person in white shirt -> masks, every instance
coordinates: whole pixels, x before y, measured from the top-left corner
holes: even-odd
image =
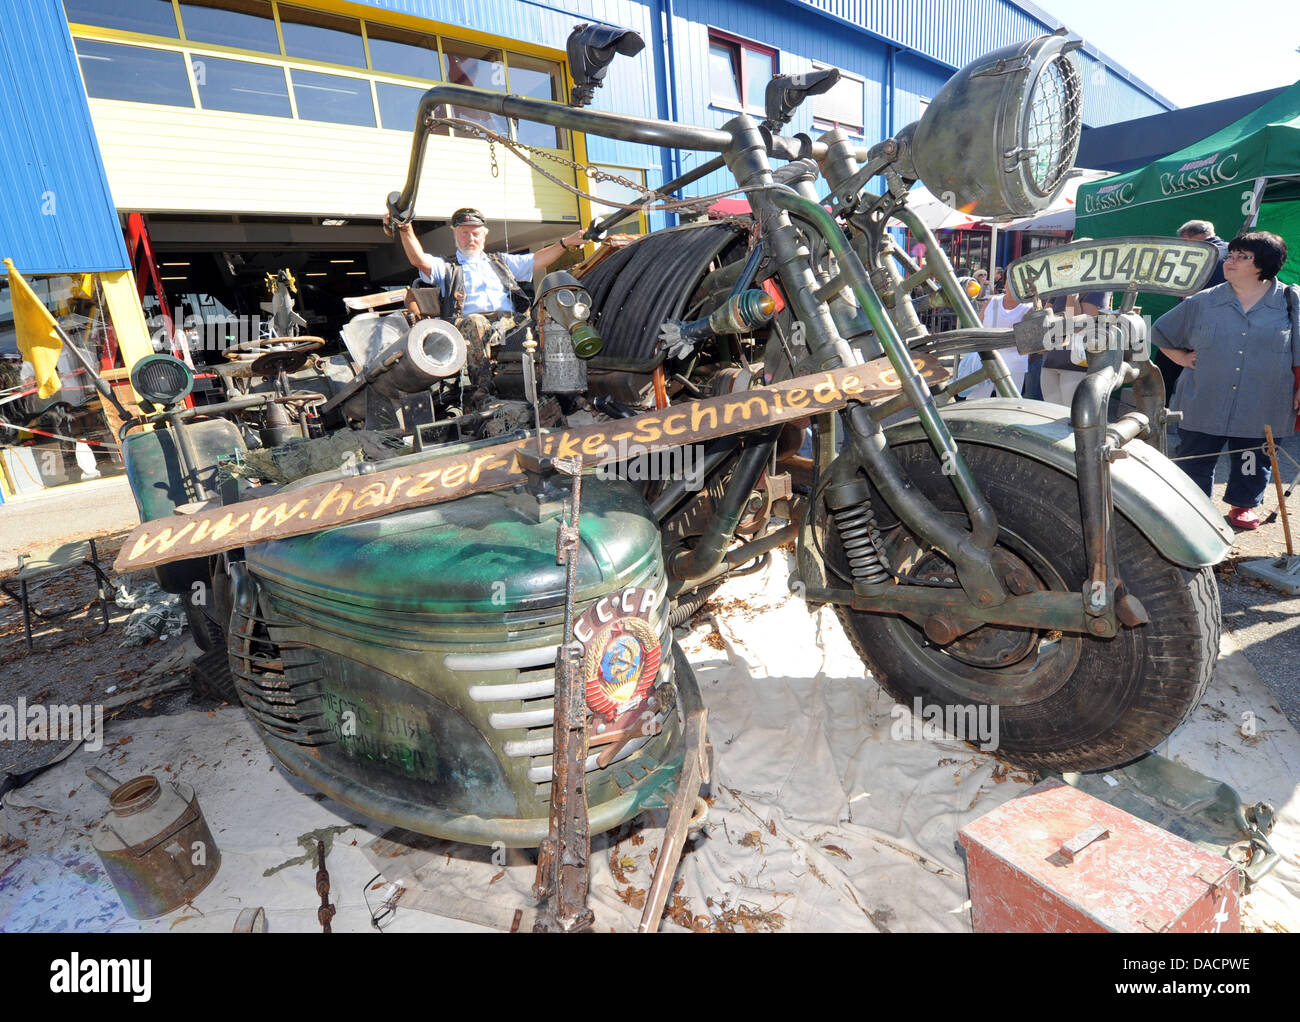
[[[410,223],[401,225],[398,234],[408,260],[419,273],[420,280],[441,290],[443,317],[451,321],[461,332],[467,343],[467,363],[473,383],[483,387],[491,377],[491,346],[501,343],[508,331],[527,317],[528,302],[517,282],[528,281],[544,271],[565,252],[581,248],[584,236],[580,229],[532,254],[516,255],[485,252],[488,229],[481,211],[467,207],[455,211],[450,220],[457,248],[455,255],[445,259],[426,253]]]
[[[990,329],[1010,328],[1022,320],[1033,307],[1028,304],[1020,304],[1008,289],[988,303],[983,314],[983,325]],[[1028,356],[1019,353],[1015,346],[999,350],[1011,378],[1018,388],[1022,388],[1028,365]],[[962,392],[961,397],[968,399],[995,396],[992,380],[979,384]],[[962,356],[957,375],[965,375],[978,369],[982,363],[977,352]]]
[[[511,303],[512,284],[519,280],[529,280],[543,272],[564,252],[581,247],[584,237],[581,229],[532,254],[516,255],[506,254],[500,257],[514,278],[510,281],[502,280],[492,257],[485,251],[488,229],[482,214],[478,210],[466,207],[454,211],[451,223],[457,249],[455,260],[462,268],[464,276],[464,302],[462,308],[450,310],[452,317],[474,314],[490,316],[516,312]],[[452,260],[430,255],[423,248],[410,223],[400,227],[399,235],[406,257],[425,283],[443,287],[446,275],[452,267]]]

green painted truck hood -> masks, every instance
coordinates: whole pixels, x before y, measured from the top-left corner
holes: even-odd
[[[367,609],[420,614],[493,614],[556,606],[564,601],[565,566],[556,563],[557,516],[538,518],[510,500],[509,491],[498,491],[246,548],[247,563],[256,575],[279,585],[329,601]],[[641,493],[627,483],[586,478],[583,486],[581,507],[578,601],[619,588],[623,580],[641,578],[658,555],[660,535]]]

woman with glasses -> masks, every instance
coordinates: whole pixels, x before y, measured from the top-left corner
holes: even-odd
[[[1293,435],[1300,402],[1300,293],[1279,283],[1276,278],[1287,257],[1286,243],[1276,234],[1253,231],[1231,240],[1223,267],[1226,283],[1191,296],[1155,322],[1153,329],[1154,344],[1172,361],[1185,369],[1171,407],[1184,414],[1179,427],[1179,465],[1207,495],[1212,495],[1215,463],[1225,447],[1231,454],[1225,501],[1232,507],[1226,519],[1238,529],[1257,529],[1261,522],[1256,510],[1271,480],[1270,460],[1260,444],[1268,424],[1278,438]]]

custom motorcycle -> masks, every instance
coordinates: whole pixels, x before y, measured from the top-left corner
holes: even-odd
[[[794,550],[790,585],[811,607],[833,605],[867,670],[899,701],[1000,708],[1000,754],[1028,767],[1085,771],[1127,762],[1158,746],[1196,706],[1215,666],[1220,623],[1213,567],[1231,545],[1223,518],[1162,452],[1168,413],[1134,302],[1139,290],[1190,294],[1209,276],[1213,247],[1174,239],[1115,239],[1038,252],[1009,267],[1009,287],[1037,308],[1012,330],[986,330],[940,244],[907,205],[914,182],[976,216],[1026,216],[1049,205],[1065,184],[1077,147],[1083,95],[1069,40],[1059,33],[986,55],[956,73],[918,121],[868,149],[835,130],[816,138],[780,134],[800,101],[833,85],[836,71],[774,78],[762,124],[742,113],[719,128],[692,127],[439,84],[421,100],[406,187],[387,201],[393,224],[411,221],[429,129],[476,111],[712,156],[640,202],[696,217],[640,238],[609,234],[629,209],[591,225],[589,257],[540,283],[531,328],[471,342],[419,293],[359,303],[344,356],[323,360],[303,338],[259,343],[231,360],[225,402],[185,409],[186,367],[166,355],[144,359],[133,374],[137,391],[160,407],[126,428],[126,460],[143,522],[123,547],[118,570],[154,566],[165,589],[182,594],[214,678],[256,718],[276,758],[319,789],[377,819],[448,839],[535,847],[555,831],[556,724],[585,732],[570,762],[594,832],[698,793],[703,736],[700,692],[672,633],[724,579]],[[1072,344],[1089,361],[1071,409],[1022,399],[998,350],[1042,351]],[[711,215],[679,190],[714,173],[748,201],[749,214]],[[1114,291],[1118,307],[1091,320],[1053,315],[1042,299],[1082,289]],[[1137,406],[1108,423],[1109,399],[1129,383]],[[556,710],[558,667],[584,698]],[[956,380],[948,365],[977,350],[981,369]],[[998,396],[956,403],[955,395],[988,379]],[[896,240],[899,223],[926,247],[918,262]],[[680,459],[675,479],[643,469],[649,458]],[[943,307],[956,328],[930,333],[922,318]]]

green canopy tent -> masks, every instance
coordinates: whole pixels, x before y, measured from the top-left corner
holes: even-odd
[[[1286,283],[1300,282],[1300,86],[1298,82],[1246,116],[1210,136],[1135,171],[1081,186],[1077,196],[1075,238],[1102,238],[1135,235],[1172,236],[1188,219],[1212,220],[1220,237],[1229,239],[1244,230],[1266,230],[1280,235],[1286,241],[1290,255],[1278,278]],[[1146,313],[1156,317],[1171,307],[1175,300],[1166,296],[1144,295],[1140,303]]]

